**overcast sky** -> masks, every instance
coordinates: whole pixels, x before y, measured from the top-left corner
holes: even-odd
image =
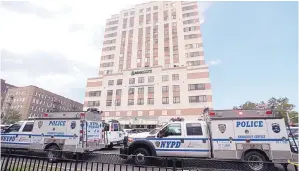
[[[0,2],[0,25],[1,77],[9,83],[18,86],[35,85],[58,94],[65,96],[83,103],[86,82],[87,78],[97,76],[101,53],[101,49],[106,19],[123,9],[129,8],[133,5],[144,2],[140,0],[114,1],[86,1],[48,1]],[[212,4],[211,2],[201,2],[200,5],[202,16]],[[217,63],[221,61],[213,61]]]

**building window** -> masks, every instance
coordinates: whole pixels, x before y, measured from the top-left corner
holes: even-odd
[[[149,76],[148,78],[148,82],[154,82],[154,76]]]
[[[112,96],[113,94],[113,90],[108,90],[107,92],[107,96]]]
[[[162,100],[162,104],[169,104],[169,97],[163,97]]]
[[[134,99],[129,99],[128,101],[128,105],[134,105]]]
[[[122,85],[122,81],[124,81],[122,79],[118,79],[117,81],[117,85]]]
[[[180,92],[180,86],[178,85],[173,85],[173,92]]]
[[[114,80],[109,80],[108,82],[108,86],[110,86],[114,85]]]
[[[144,88],[142,87],[143,88],[138,88],[138,94],[144,94]]]
[[[154,87],[148,87],[148,93],[154,93]]]
[[[122,89],[117,89],[116,91],[116,95],[119,96],[121,96],[122,92]]]
[[[205,84],[190,84],[189,83],[188,88],[189,91],[198,90],[205,90]]]
[[[146,103],[153,105],[154,103],[154,99],[152,98],[148,98],[148,102]]]
[[[88,107],[95,107],[100,106],[100,101],[88,101]],[[36,112],[36,109],[35,110]]]
[[[112,106],[112,100],[106,100],[106,106]]]
[[[144,77],[139,77],[138,79],[138,83],[144,83]]]
[[[154,6],[153,8],[154,10],[158,10],[158,6]]]
[[[189,96],[189,103],[196,103],[203,102],[207,102],[206,95],[202,95],[200,96]]]
[[[128,94],[130,94],[128,95],[134,94],[134,90],[136,89],[132,88],[129,88]]]
[[[162,86],[162,92],[165,93],[169,91],[169,87],[167,86]]]
[[[137,104],[140,105],[144,105],[144,98],[139,98]]]
[[[172,80],[174,81],[175,80],[179,80],[179,74],[172,74]]]
[[[115,106],[120,106],[121,105],[121,101],[122,100],[118,99],[116,100],[115,101]]]
[[[101,96],[101,91],[90,91],[89,94],[90,97],[97,97]]]
[[[178,97],[173,97],[173,103],[176,104],[180,103],[180,96],[176,96]]]
[[[162,75],[162,81],[168,81],[169,79],[168,75]]]
[[[130,78],[129,80],[129,84],[135,84],[135,78]]]

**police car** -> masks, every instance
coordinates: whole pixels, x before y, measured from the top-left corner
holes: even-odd
[[[187,157],[223,159],[254,161],[267,161],[287,163],[288,160],[293,161],[298,161],[298,154],[292,153],[290,147],[284,119],[278,115],[275,111],[271,110],[213,110],[205,109],[203,115],[203,119],[197,120],[185,120],[182,118],[175,118],[165,125],[155,134],[135,138],[127,137],[123,147],[119,152],[124,155],[123,158],[132,158],[135,164],[140,165],[146,165],[150,163],[150,158],[145,156]],[[248,162],[248,169],[258,171],[263,171],[271,167],[267,164],[256,162]]]
[[[125,133],[122,129],[120,124],[119,121],[115,120],[111,120],[107,123],[105,122],[103,123],[104,131],[105,144],[107,144],[106,147],[111,149],[113,146],[117,145],[121,145],[123,142],[124,136],[125,138]]]
[[[1,133],[1,147],[4,148],[38,150],[43,150],[47,151],[47,156],[50,161],[54,161],[61,157],[70,157],[75,152],[83,153],[86,152],[92,152],[106,147],[103,137],[103,128],[101,120],[101,112],[92,109],[86,112],[60,112],[46,113],[39,117],[31,120],[17,122]]]

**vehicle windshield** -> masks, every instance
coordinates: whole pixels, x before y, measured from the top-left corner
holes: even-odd
[[[156,134],[159,130],[160,129],[156,128],[152,130],[148,133],[151,134]]]

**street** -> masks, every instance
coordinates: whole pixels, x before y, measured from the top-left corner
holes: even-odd
[[[41,158],[35,159],[37,158],[31,158],[28,156],[34,156],[43,157],[43,154],[28,154],[28,152],[16,152],[17,156],[12,158],[11,158],[13,162],[10,162],[10,167],[15,169],[20,168],[27,168],[31,171],[31,170],[41,170],[39,171],[48,170],[52,171],[56,168],[56,170],[62,171],[66,170],[67,171],[73,170],[88,171],[97,170],[102,171],[117,170],[126,171],[137,170],[144,171],[149,169],[154,171],[157,170],[161,170],[161,171],[174,169],[169,166],[168,168],[160,168],[162,165],[159,161],[152,166],[142,167],[133,166],[125,160],[120,158],[118,154],[119,154],[119,147],[116,147],[110,150],[108,149],[104,149],[88,155],[84,156],[82,161],[76,165],[74,160],[72,161],[62,161],[55,163],[49,163]],[[219,170],[220,171],[232,170],[234,167],[238,168],[238,164],[230,163],[228,164],[227,168],[222,167],[225,165],[218,164],[216,163],[206,167],[201,168],[200,170],[211,171]],[[277,171],[284,171],[283,167],[277,163],[276,167]],[[288,170],[291,171],[296,171],[292,165],[289,165]],[[1,157],[1,165],[5,163],[6,157]],[[165,162],[161,160],[164,165],[165,167]],[[208,162],[205,166],[210,164]],[[188,170],[187,168],[183,170]],[[194,170],[199,170],[198,168]],[[239,170],[241,170],[239,166]]]

